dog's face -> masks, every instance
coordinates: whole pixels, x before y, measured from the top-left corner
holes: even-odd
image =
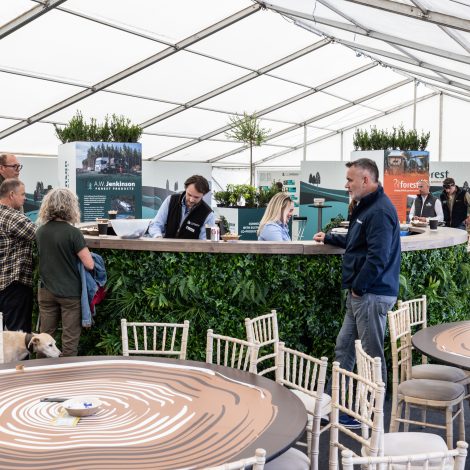
[[[36,353],[41,353],[47,357],[55,358],[60,356],[61,352],[56,346],[56,342],[49,334],[45,333],[38,334],[34,334],[31,340],[32,345],[33,343],[33,348]]]

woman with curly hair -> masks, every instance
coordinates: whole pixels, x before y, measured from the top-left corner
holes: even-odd
[[[285,192],[279,192],[271,199],[267,207],[264,215],[260,222],[259,228],[257,232],[259,241],[291,241],[288,228],[288,223],[293,214],[294,208],[294,204],[289,194]]]
[[[77,196],[67,188],[56,188],[47,193],[42,202],[39,212],[38,222],[40,226],[36,233],[36,237],[39,253],[39,261],[40,283],[38,294],[40,321],[40,331],[54,336],[61,319],[62,325],[62,356],[76,356],[81,332],[81,296],[82,288],[78,264],[80,260],[87,270],[93,270],[94,262],[83,236],[79,229],[72,225],[80,221],[80,212]]]

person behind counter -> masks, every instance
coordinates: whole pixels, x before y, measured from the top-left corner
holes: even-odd
[[[203,201],[203,196],[208,193],[210,189],[208,181],[203,176],[197,175],[193,175],[184,182],[185,189],[184,193],[176,194],[167,197],[164,201],[155,217],[149,225],[149,235],[153,238],[163,238],[195,239],[206,240],[206,232],[203,227],[207,226],[215,226],[215,217],[213,212],[209,205]]]
[[[260,222],[259,228],[257,232],[259,241],[291,241],[288,228],[288,223],[293,214],[294,208],[294,204],[289,194],[284,192],[279,192],[271,199],[267,207],[264,215]]]
[[[443,190],[440,196],[444,215],[445,224],[447,227],[451,227],[466,230],[466,225],[470,224],[470,194],[463,189],[457,186],[453,178],[448,177],[443,182]]]
[[[440,222],[444,222],[444,216],[442,206],[440,199],[433,196],[430,192],[429,182],[425,179],[418,181],[418,189],[419,193],[414,201],[410,210],[409,217],[410,221],[415,220],[426,223],[429,217],[436,218]]]
[[[40,323],[40,332],[54,336],[60,319],[62,323],[62,356],[77,356],[81,331],[81,301],[82,287],[78,261],[82,262],[85,268],[90,271],[94,268],[94,262],[83,236],[79,229],[71,225],[80,221],[80,213],[78,200],[73,192],[65,188],[56,188],[46,194],[40,207],[38,221],[40,225],[36,233],[36,237],[39,254],[39,263],[40,285],[38,292]]]

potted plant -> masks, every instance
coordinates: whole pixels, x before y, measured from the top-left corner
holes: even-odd
[[[260,127],[260,122],[255,113],[251,114],[244,112],[242,117],[236,116],[230,116],[230,121],[231,129],[226,133],[226,137],[247,144],[250,150],[250,186],[253,186],[254,180],[253,158],[252,154],[253,150],[253,146],[259,146],[267,140],[270,129],[265,129]]]
[[[417,150],[424,151],[427,147],[430,137],[430,133],[422,131],[420,136],[415,129],[406,131],[402,123],[398,128],[393,127],[393,131],[383,130],[378,130],[375,126],[371,126],[369,133],[366,129],[357,128],[354,134],[353,141],[354,149],[363,151],[374,150]]]
[[[215,200],[218,207],[229,207],[230,205],[230,192],[226,190],[227,191],[218,191],[213,193],[214,200]]]
[[[274,182],[268,189],[260,188],[258,189],[257,198],[257,203],[258,207],[266,207],[273,196],[282,190],[280,186],[276,183]]]
[[[81,112],[77,112],[66,125],[62,127],[54,124],[56,135],[63,144],[70,142],[76,142],[80,141],[87,142],[120,142],[131,143],[138,142],[142,134],[142,127],[131,123],[130,119],[120,115],[112,114],[111,118],[107,115],[104,120],[104,124],[98,124],[95,118],[90,118],[90,123],[86,123]]]

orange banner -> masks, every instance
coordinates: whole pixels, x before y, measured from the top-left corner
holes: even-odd
[[[423,151],[400,151],[392,150],[385,154],[384,169],[384,179],[383,183],[385,192],[389,197],[396,208],[400,222],[406,223],[408,214],[415,196],[419,193],[417,187],[419,181],[423,179],[429,180],[429,152]]]

